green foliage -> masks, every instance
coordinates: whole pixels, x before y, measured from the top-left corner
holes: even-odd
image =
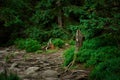
[[[90,80],[120,80],[120,75],[119,77],[120,73],[119,74],[120,67],[120,63],[119,65],[120,61],[120,58],[113,58],[115,59],[110,59],[101,63],[95,67],[95,68],[92,72],[90,76]]]
[[[55,53],[59,50],[57,48],[52,50],[47,50],[46,53],[47,54]]]
[[[120,43],[120,34],[119,36],[120,28],[120,11],[119,9],[120,5],[119,0],[74,0],[76,1],[70,0],[60,0],[60,4],[55,0],[33,0],[35,1],[29,0],[1,0],[0,3],[2,3],[0,6],[0,23],[2,23],[1,27],[11,27],[8,30],[11,35],[7,37],[10,37],[10,42],[13,42],[19,35],[19,38],[32,38],[30,39],[24,39],[26,40],[21,39],[17,41],[16,42],[17,47],[21,49],[24,49],[29,52],[38,50],[40,47],[38,40],[41,43],[46,42],[51,38],[61,38],[59,39],[53,40],[54,45],[58,47],[62,47],[64,45],[64,41],[60,39],[71,39],[75,38],[75,34],[77,29],[80,29],[83,34],[84,34],[85,40],[82,47],[79,52],[77,56],[77,61],[81,62],[86,63],[87,66],[94,66],[96,71],[94,71],[94,73],[91,78],[93,80],[102,80],[101,77],[105,80],[115,80],[119,79],[119,77],[114,75],[114,73],[112,77],[112,72],[106,72],[109,74],[106,76],[110,75],[110,79],[102,74],[103,74],[107,73],[104,71],[99,71],[105,66],[108,68],[112,69],[115,65],[114,63],[118,64],[118,58],[120,58],[120,53],[119,49]],[[71,61],[73,57],[74,52],[73,48],[70,48],[67,52],[66,50],[65,59],[65,65],[68,65]],[[59,16],[62,15],[62,21],[63,25],[62,28],[59,27],[58,22],[58,16]],[[104,64],[112,64],[111,66],[107,66]],[[75,44],[71,40],[70,44]],[[110,62],[109,61],[110,59],[115,60]],[[63,11],[60,14],[59,11]],[[117,66],[116,69],[120,69]],[[5,30],[0,28],[0,30]],[[98,71],[99,73],[96,72]]]
[[[93,53],[92,53],[90,58],[87,62],[87,65],[98,65],[100,63],[113,58],[118,58],[120,55],[120,53],[119,55],[120,51],[117,50],[120,50],[116,47],[112,46],[105,46],[107,47],[102,47],[97,50]]]
[[[101,35],[101,36],[90,39],[85,40],[82,47],[79,52],[78,55],[77,61],[78,60],[80,62],[86,63],[86,65],[87,67],[92,66],[96,67],[95,68],[90,75],[90,80],[119,80],[120,78],[118,75],[120,74],[119,72],[114,72],[115,70],[119,70],[119,67],[117,66],[120,66],[120,65],[117,64],[119,64],[120,60],[120,53],[118,45],[117,40],[119,40],[119,36],[115,35],[117,37],[112,36],[115,34],[103,34],[105,35]],[[107,69],[109,70],[106,70]]]
[[[69,37],[67,32],[65,32],[67,31],[61,28],[58,28],[60,27],[56,24],[52,24],[53,29],[49,32],[51,32],[51,37],[55,38],[68,39]]]
[[[70,40],[69,43],[71,45],[75,45],[75,41],[74,40]]]
[[[82,47],[78,54],[79,58],[78,56],[78,60],[80,60],[80,62],[87,62],[87,64],[91,65],[89,64],[91,64],[95,65],[100,63],[101,62],[105,61],[106,59],[115,58],[118,56],[120,56],[119,53],[120,53],[118,47],[117,48],[117,43],[115,42],[115,38],[110,35],[102,35],[102,36],[90,39],[89,41],[89,39],[85,41],[84,42]],[[107,41],[108,40],[110,41]]]
[[[71,33],[68,35],[72,34],[70,35],[75,36],[76,30],[80,29],[80,27],[79,26],[71,25],[66,27],[68,28],[66,29]]]
[[[77,61],[83,62],[87,62],[87,60],[89,60],[91,56],[91,55],[94,51],[95,50],[87,49],[82,49],[78,52],[78,56]]]
[[[43,53],[43,50],[38,50],[34,53],[39,54]]]
[[[28,52],[34,52],[40,49],[41,47],[38,41],[31,39],[19,39],[18,41],[17,39],[15,43],[16,45],[19,49],[24,49]]]
[[[68,48],[70,49],[65,50],[63,54],[64,60],[64,66],[70,65],[69,64],[73,59],[74,54],[75,50],[75,47],[71,46],[73,47]]]
[[[24,31],[28,38],[35,39],[36,40],[40,40],[40,34],[42,33],[39,28],[40,27],[33,26],[35,27],[32,27],[28,28]]]
[[[23,39],[17,39],[15,42],[15,46],[16,44],[17,48],[21,49],[25,49],[25,40]]]
[[[33,52],[39,50],[41,47],[38,41],[31,39],[27,39],[25,44],[26,46],[26,48],[25,48],[27,52]]]
[[[61,39],[59,38],[57,38],[52,41],[55,46],[61,48],[64,46],[65,42]]]
[[[0,73],[0,80],[21,80],[18,76],[18,75],[11,73],[6,75],[5,73]]]

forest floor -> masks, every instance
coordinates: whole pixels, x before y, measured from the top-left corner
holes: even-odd
[[[63,58],[62,56],[64,49],[60,49],[56,52],[50,53],[49,54],[45,52],[37,54],[38,53],[26,53],[26,51],[22,50],[20,50],[16,49],[13,45],[12,47],[2,48],[0,48],[0,72],[4,71],[5,66],[6,66],[7,71],[11,71],[17,74],[23,79],[21,80],[87,80],[89,72],[90,72],[89,70],[84,68],[83,65],[78,64],[78,65],[71,68],[70,70],[66,71],[65,70],[65,69],[62,64],[63,64]]]

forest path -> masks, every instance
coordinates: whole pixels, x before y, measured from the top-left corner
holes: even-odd
[[[23,80],[87,80],[87,75],[88,77],[89,72],[88,70],[84,70],[79,68],[72,69],[66,72],[65,71],[63,67],[62,68],[63,61],[62,54],[64,50],[61,49],[56,52],[48,54],[45,52],[40,54],[32,53],[27,53],[23,50],[19,50],[14,47],[11,47],[7,48],[0,48],[0,73],[3,69],[3,68],[2,64],[5,63],[6,67],[7,65],[7,69],[13,72],[18,74]],[[7,61],[6,64],[5,61],[6,61]]]

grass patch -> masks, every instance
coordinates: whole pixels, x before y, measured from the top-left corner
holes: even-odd
[[[18,76],[17,74],[12,74],[14,73],[7,74],[3,72],[1,73],[0,74],[0,80],[21,80]]]
[[[49,54],[54,53],[58,51],[58,49],[54,49],[52,50],[48,50],[44,53]]]

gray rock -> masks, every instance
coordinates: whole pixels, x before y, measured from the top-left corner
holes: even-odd
[[[16,62],[12,64],[10,68],[11,69],[13,69],[18,66],[18,62],[17,64]]]
[[[51,67],[46,67],[43,69],[51,69]]]
[[[51,78],[53,77],[49,78],[45,78],[45,80],[59,80],[61,79],[55,78]]]
[[[8,52],[4,50],[0,50],[0,54],[6,53]]]
[[[17,73],[21,71],[20,70],[19,68],[13,68],[8,70],[13,73]]]
[[[6,48],[5,51],[10,51],[10,48]]]
[[[3,73],[4,71],[4,69],[2,69],[1,68],[0,73]]]
[[[25,74],[30,74],[34,73],[39,70],[39,67],[29,67],[26,71],[25,69]]]
[[[47,63],[42,64],[45,66],[49,66],[51,64]]]
[[[91,72],[84,70],[76,70],[71,73],[73,74],[77,74],[86,73],[87,74]]]
[[[58,72],[53,70],[47,70],[45,71],[44,71],[42,75],[44,79],[45,78],[50,78],[50,77],[54,78],[58,78]]]
[[[25,80],[30,80],[28,79],[22,79]]]

